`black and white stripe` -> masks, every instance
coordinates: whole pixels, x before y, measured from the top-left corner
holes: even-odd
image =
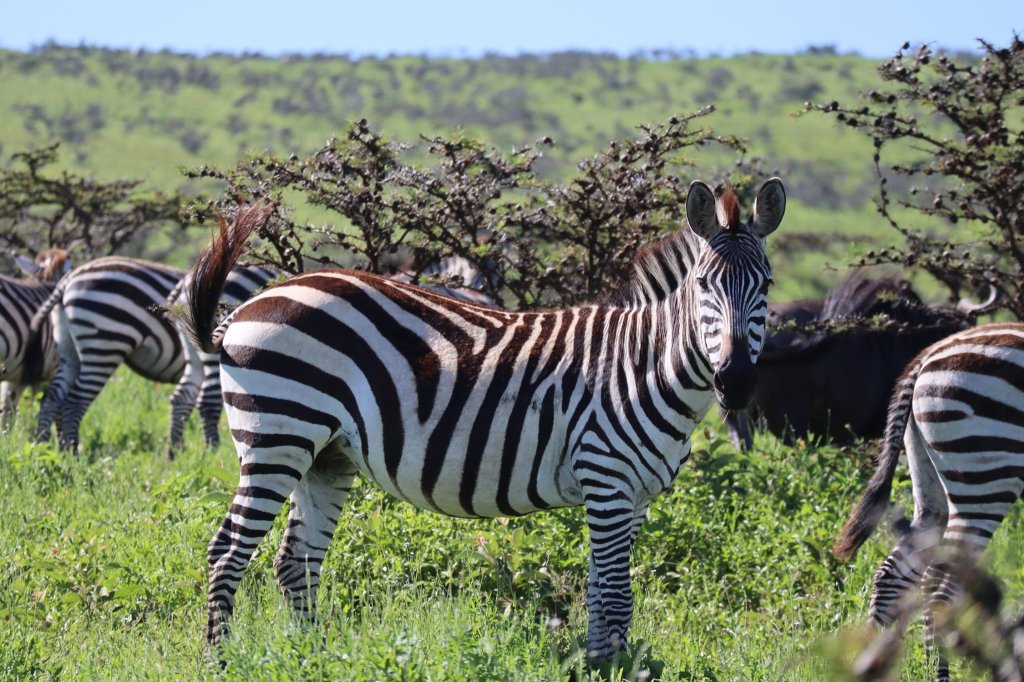
[[[178,384],[171,397],[170,455],[180,443],[185,419],[198,402],[208,442],[215,442],[221,402],[216,358],[194,356],[195,349],[183,343],[177,329],[162,315],[162,307],[185,276],[183,269],[125,257],[105,257],[79,267],[62,279],[35,317],[40,323],[52,308],[59,317],[57,337],[61,361],[56,376],[44,396],[37,425],[36,440],[48,440],[52,424],[59,418],[58,429],[62,448],[77,449],[79,425],[86,411],[116,369],[124,362],[141,375],[157,382]],[[229,273],[222,300],[225,305],[236,305],[277,275],[273,269],[238,266]]]
[[[923,581],[926,585],[926,643],[930,651],[933,637],[931,611],[937,603],[951,601],[960,587],[951,582],[949,561],[974,563],[1024,489],[1024,324],[990,324],[962,331],[927,348],[909,365],[897,384],[890,409],[884,443],[876,471],[838,539],[834,551],[841,558],[851,558],[875,529],[889,501],[893,476],[903,443],[912,481],[915,510],[910,528],[874,575],[870,619],[880,625],[891,625],[906,606],[908,592]],[[941,652],[931,662],[939,680],[948,679],[948,668]]]
[[[220,443],[218,425],[223,404],[221,390],[218,354],[203,352],[182,336],[182,346],[186,355],[185,368],[171,397],[171,423],[169,456],[173,457],[173,453],[183,440],[184,425],[193,408],[198,408],[206,444],[213,447]],[[226,311],[232,309],[266,286],[271,281],[281,276],[281,271],[269,266],[236,266],[231,271],[225,283],[220,302]],[[165,302],[167,306],[186,305],[185,294],[189,281],[187,276],[172,291]]]
[[[743,224],[731,189],[715,195],[704,183],[693,183],[686,208],[692,228],[672,235],[639,257],[632,286],[609,302],[549,312],[514,313],[466,303],[388,279],[341,269],[304,274],[269,289],[242,305],[218,330],[212,330],[213,302],[234,255],[261,220],[257,208],[240,215],[230,235],[223,235],[199,261],[185,325],[207,351],[222,343],[221,374],[230,428],[241,462],[241,480],[228,514],[209,545],[209,644],[220,642],[244,568],[287,498],[291,499],[288,527],[275,563],[278,582],[298,613],[311,616],[322,560],[357,472],[392,494],[426,509],[463,517],[496,517],[580,504],[586,507],[591,546],[588,598],[590,651],[605,656],[624,644],[633,609],[629,572],[629,553],[651,499],[667,488],[689,455],[691,433],[716,394],[727,405],[748,392],[763,335],[769,270],[762,239],[780,223],[786,200],[780,180],[773,179],[760,188],[752,222]]]
[[[34,279],[20,280],[0,275],[0,383],[0,410],[3,426],[7,427],[17,407],[18,400],[26,387],[52,378],[56,372],[58,361],[50,318],[42,319],[40,334],[32,335],[30,322],[53,290],[57,279],[65,273],[69,264],[66,251],[58,249],[50,249],[40,253],[34,261],[20,256],[16,258],[19,267]]]

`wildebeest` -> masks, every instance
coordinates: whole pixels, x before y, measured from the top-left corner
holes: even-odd
[[[747,450],[752,444],[751,417],[776,435],[789,439],[816,434],[843,445],[859,437],[879,438],[883,433],[889,397],[898,374],[923,348],[970,325],[972,316],[984,311],[996,301],[995,292],[982,304],[959,303],[956,310],[926,306],[907,281],[888,277],[872,278],[857,270],[838,284],[823,301],[800,301],[773,305],[768,324],[774,328],[787,321],[794,323],[768,337],[758,364],[759,380],[747,413],[729,413],[725,420],[733,441]],[[804,333],[796,327],[810,323],[817,328]],[[873,320],[885,322],[879,329],[867,324]],[[834,327],[851,326],[848,330],[828,329]]]

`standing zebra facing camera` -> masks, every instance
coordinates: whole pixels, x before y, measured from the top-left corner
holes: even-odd
[[[461,517],[515,516],[543,509],[584,505],[591,544],[588,595],[590,655],[605,658],[624,646],[634,607],[629,574],[630,551],[652,498],[667,489],[690,453],[690,435],[715,398],[727,409],[744,407],[756,379],[754,365],[761,347],[771,273],[763,241],[781,222],[785,207],[784,185],[775,177],[759,187],[751,219],[743,223],[733,190],[692,183],[686,202],[689,225],[639,254],[631,283],[620,295],[595,304],[545,312],[516,313],[470,304],[378,276],[350,270],[328,270],[304,274],[270,288],[245,303],[214,330],[216,302],[223,280],[263,218],[261,209],[245,210],[197,261],[183,324],[204,352],[221,351],[221,375],[228,420],[241,464],[241,480],[224,522],[208,544],[208,645],[215,648],[224,637],[243,570],[288,497],[291,501],[288,526],[274,564],[279,585],[299,616],[311,617],[323,558],[355,476],[359,473],[393,495],[426,509]]]
[[[20,280],[0,274],[0,383],[0,420],[4,429],[8,427],[17,407],[20,396],[26,387],[52,378],[56,372],[58,360],[52,327],[49,318],[41,320],[40,334],[33,335],[30,328],[33,317],[53,290],[58,279],[68,271],[70,264],[67,252],[62,249],[49,249],[39,253],[35,260],[19,255],[14,258],[20,269],[33,279]]]
[[[954,599],[962,588],[952,577],[954,562],[972,566],[1024,489],[1024,323],[988,324],[961,331],[926,348],[906,369],[895,386],[878,466],[835,544],[833,554],[849,561],[877,527],[889,500],[892,483],[902,444],[906,450],[915,507],[910,527],[878,569],[873,580],[869,619],[879,626],[896,623],[910,590],[922,582],[926,585],[925,605],[926,647],[932,671],[940,681],[949,680],[948,664],[935,640],[933,609]]]

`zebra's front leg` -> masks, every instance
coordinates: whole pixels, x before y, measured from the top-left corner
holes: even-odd
[[[604,490],[585,493],[585,502],[590,540],[590,566],[588,588],[588,656],[596,658],[608,658],[626,647],[627,634],[633,614],[633,598],[630,581],[630,555],[633,539],[639,526],[635,528],[637,511],[630,495],[623,491]]]

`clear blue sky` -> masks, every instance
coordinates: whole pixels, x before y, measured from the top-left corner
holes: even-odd
[[[258,51],[268,54],[324,52],[359,55],[418,54],[473,56],[489,51],[504,54],[550,52],[570,49],[605,50],[625,54],[642,49],[667,48],[705,55],[749,52],[792,53],[814,45],[834,45],[841,52],[855,51],[870,57],[887,57],[905,40],[955,49],[975,49],[979,37],[999,45],[1009,43],[1015,30],[1024,34],[1024,3],[1019,0],[781,0],[777,2],[742,0],[592,0],[588,1],[518,0],[504,3],[485,0],[318,0],[307,1],[141,0],[11,0],[0,14],[0,48],[26,49],[50,40],[63,44],[174,50],[191,53]]]

